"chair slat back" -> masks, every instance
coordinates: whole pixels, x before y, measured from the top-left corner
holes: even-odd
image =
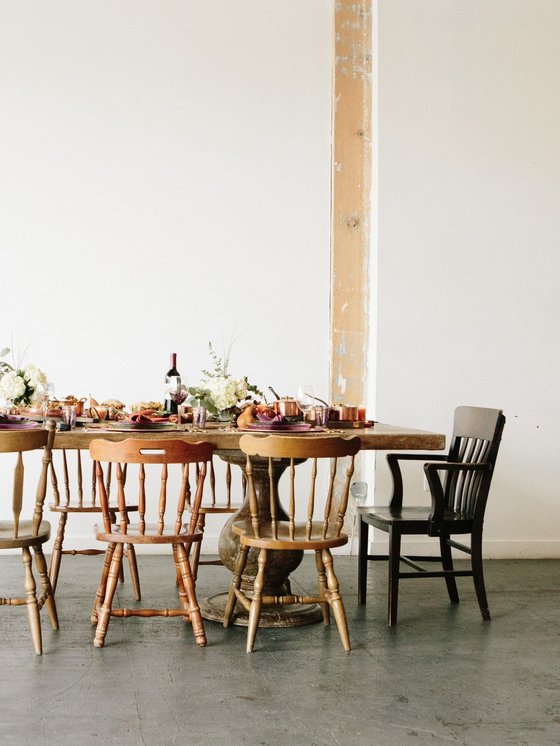
[[[171,532],[179,533],[183,524],[185,511],[188,506],[187,495],[190,489],[188,475],[189,464],[195,465],[199,476],[196,482],[195,495],[191,505],[189,529],[193,531],[196,527],[208,466],[212,460],[213,446],[209,443],[187,443],[177,440],[154,440],[128,439],[118,443],[102,440],[91,441],[89,454],[96,463],[97,480],[105,530],[110,531],[111,519],[104,470],[113,463],[116,471],[118,519],[121,533],[128,533],[127,492],[131,478],[127,469],[130,464],[138,464],[138,490],[137,494],[139,518],[138,531],[144,535],[147,526],[146,513],[148,508],[146,496],[147,492],[148,467],[159,466],[159,495],[155,510],[157,535]],[[170,465],[180,465],[180,471],[176,472],[179,484],[176,502],[169,501],[170,481]],[[176,507],[172,520],[168,517],[171,511],[171,504]]]
[[[448,508],[471,517],[484,511],[499,447],[505,420],[502,410],[474,407],[458,407],[455,412],[454,424],[448,461],[489,465],[486,471],[463,471],[451,473],[446,479],[444,485],[445,503]]]
[[[225,507],[229,509],[233,506],[232,491],[232,470],[231,465],[228,461],[226,464],[225,479],[226,492],[225,497]],[[243,499],[246,493],[246,478],[244,474],[242,474],[241,495],[237,497]],[[215,495],[214,490],[212,495]]]
[[[259,538],[264,530],[265,521],[272,537],[277,540],[282,533],[282,540],[299,541],[341,536],[347,506],[355,456],[360,448],[360,441],[358,437],[349,438],[330,436],[285,437],[281,436],[259,436],[243,435],[240,440],[240,448],[247,456],[246,468],[251,524],[255,536]],[[267,459],[270,495],[269,515],[261,516],[255,488],[253,459],[258,457]],[[287,519],[280,519],[278,513],[278,499],[275,475],[274,460],[287,459],[289,477]],[[327,485],[323,513],[318,516],[318,476],[320,464],[328,461]],[[311,460],[309,487],[299,490],[296,465],[307,459]],[[296,515],[299,499],[298,494],[307,494],[303,523],[298,522]]]
[[[231,465],[228,461],[225,465],[225,474],[224,478],[225,490],[221,490],[217,491],[216,486],[217,482],[214,462],[213,458],[208,467],[207,472],[208,489],[205,490],[202,506],[208,509],[216,508],[224,512],[232,508],[235,510],[235,502],[234,491],[232,487],[233,482]],[[191,503],[192,492],[191,483],[191,471],[188,465],[186,465],[183,479],[186,479],[186,495],[187,505],[190,509]],[[240,505],[246,494],[246,479],[239,469],[237,471],[241,476],[241,493],[237,498],[237,508]],[[194,479],[192,484],[196,484],[199,478],[199,466],[195,466]]]
[[[69,449],[65,448],[53,450],[50,472],[50,481],[54,507],[71,507],[78,510],[99,507],[95,462],[90,460],[88,452],[77,448]],[[108,498],[111,501],[111,488],[113,477],[112,463],[108,463],[105,472],[105,485]],[[84,475],[89,474],[89,478],[84,483]]]
[[[48,420],[45,429],[18,431],[3,431],[0,435],[0,453],[7,454],[14,454],[15,460],[11,485],[13,523],[12,521],[13,537],[18,539],[20,528],[21,515],[24,509],[25,479],[24,453],[43,448],[41,469],[36,491],[32,520],[32,534],[36,536],[39,531],[42,520],[44,503],[46,492],[48,471],[52,456],[52,448],[55,432],[55,424],[54,420]],[[3,483],[9,483],[7,478]]]

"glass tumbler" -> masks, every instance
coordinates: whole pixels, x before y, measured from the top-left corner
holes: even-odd
[[[76,405],[64,405],[62,408],[62,422],[66,427],[66,429],[73,429],[76,424]]]
[[[328,423],[328,418],[329,408],[325,406],[314,406],[315,421],[315,425],[321,427],[326,427]]]
[[[207,411],[205,407],[201,406],[195,406],[192,408],[193,426],[195,427],[203,429],[205,428],[206,422]]]

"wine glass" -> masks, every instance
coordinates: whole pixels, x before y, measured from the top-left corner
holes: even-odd
[[[47,419],[50,407],[50,402],[55,400],[55,387],[53,382],[47,382],[44,387],[44,390],[40,400],[42,412],[43,419],[46,420]]]
[[[179,405],[183,403],[187,399],[188,393],[188,389],[184,384],[180,384],[176,389],[169,392],[170,398],[175,404]]]
[[[305,420],[308,412],[312,409],[315,403],[313,388],[310,384],[303,384],[298,387],[298,390],[296,400]]]

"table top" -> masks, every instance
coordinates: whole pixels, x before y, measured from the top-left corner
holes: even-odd
[[[239,438],[247,432],[233,429],[210,428],[205,431],[171,430],[156,430],[152,432],[138,431],[120,431],[96,429],[87,428],[77,428],[69,432],[57,432],[54,445],[56,449],[88,448],[91,441],[100,438],[118,442],[127,438],[158,439],[178,438],[194,442],[204,441],[210,442],[219,450],[239,450]],[[338,434],[350,437],[357,436],[361,438],[361,450],[440,450],[445,448],[445,435],[443,434],[376,422],[374,426],[369,428],[349,428],[336,431]],[[281,437],[293,437],[287,433]]]

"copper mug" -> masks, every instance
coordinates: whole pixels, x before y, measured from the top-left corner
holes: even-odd
[[[338,419],[341,421],[357,421],[359,418],[359,410],[358,406],[348,405],[339,405],[334,408],[338,413]]]
[[[301,411],[295,399],[284,398],[274,401],[271,406],[274,410],[275,414],[284,416],[285,417],[295,417],[301,415]]]

